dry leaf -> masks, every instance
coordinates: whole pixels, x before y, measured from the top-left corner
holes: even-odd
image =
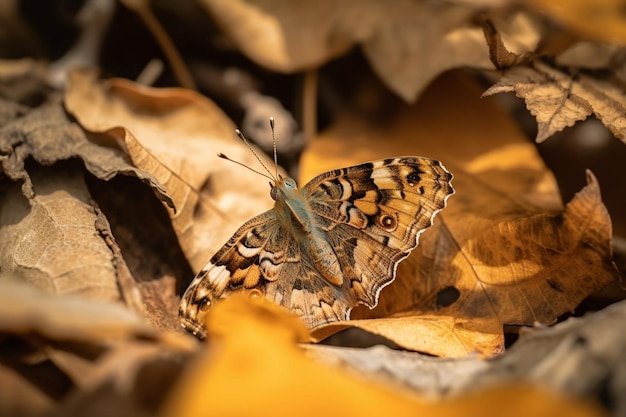
[[[447,357],[462,357],[475,352],[485,356],[494,355],[503,351],[503,344],[502,325],[496,321],[487,319],[471,317],[456,317],[449,315],[441,315],[423,314],[413,311],[395,315],[361,313],[358,306],[352,317],[372,316],[372,319],[362,319],[354,318],[350,321],[336,322],[315,330],[314,334],[315,340],[321,340],[339,331],[354,327],[385,337],[401,347],[410,350],[429,353]]]
[[[139,338],[147,340],[160,340],[168,346],[183,350],[191,350],[195,345],[193,338],[184,334],[161,332],[149,325],[136,314],[119,304],[109,303],[73,296],[53,296],[42,292],[29,285],[5,277],[0,282],[0,334],[23,335],[36,334],[48,340],[103,343],[115,339],[124,339]]]
[[[270,207],[272,201],[268,197],[268,191],[259,175],[217,157],[219,151],[252,168],[258,164],[254,156],[234,134],[235,127],[219,108],[209,100],[194,92],[177,88],[159,89],[145,87],[126,80],[116,79],[99,82],[94,72],[73,72],[65,99],[66,106],[86,130],[105,133],[118,139],[136,166],[153,174],[163,184],[175,203],[176,212],[171,212],[172,223],[182,248],[194,271],[198,271],[225,242],[239,225],[249,218]],[[267,157],[261,158],[269,167],[273,164]]]
[[[501,79],[484,93],[485,96],[503,92],[514,92],[518,97],[523,98],[529,111],[537,120],[538,125],[537,142],[541,142],[565,128],[569,127],[593,114],[616,136],[626,142],[626,94],[622,87],[626,79],[626,55],[623,49],[613,50],[610,58],[606,57],[605,48],[580,48],[580,45],[576,45],[563,54],[569,67],[558,66],[547,60],[535,59],[524,65],[515,66],[505,71]],[[601,71],[587,71],[586,68],[597,69],[599,61],[610,64]],[[597,60],[598,54],[604,55],[604,60]]]
[[[107,241],[104,236],[111,233],[101,213],[94,205],[83,179],[81,170],[67,166],[62,170],[34,168],[30,171],[35,194],[29,203],[20,192],[17,183],[5,188],[0,198],[0,239],[3,243],[0,247],[0,262],[3,276],[23,279],[49,292],[57,294],[78,293],[93,299],[119,301],[122,297],[119,290],[117,278],[124,261],[117,258],[111,249],[116,243]]]
[[[327,363],[382,380],[399,383],[431,398],[452,397],[469,391],[520,380],[529,381],[573,397],[603,397],[603,401],[613,405],[613,410],[622,410],[626,405],[626,399],[622,394],[626,385],[626,333],[617,331],[626,319],[626,302],[623,301],[581,318],[572,318],[552,326],[542,326],[525,331],[514,345],[500,356],[486,361],[476,357],[454,358],[439,358],[377,346],[367,349],[352,349],[320,345],[308,345],[306,350],[308,354]]]
[[[596,181],[590,175],[589,184],[563,211],[554,181],[536,153],[505,113],[489,101],[479,99],[478,88],[457,77],[444,76],[429,89],[417,105],[400,110],[384,129],[345,117],[312,143],[304,157],[302,171],[305,179],[321,171],[373,159],[404,154],[416,154],[440,159],[455,176],[453,183],[456,193],[430,229],[423,235],[419,246],[398,268],[396,280],[382,291],[378,307],[371,311],[361,307],[354,309],[352,318],[370,319],[330,325],[315,334],[322,337],[335,330],[355,325],[386,337],[406,348],[418,349],[443,356],[474,351],[487,355],[501,352],[503,340],[501,330],[504,323],[531,324],[536,320],[546,323],[571,310],[586,296],[616,278],[617,272],[611,260],[611,221],[601,201]],[[443,328],[457,339],[449,346],[437,342]],[[436,324],[423,314],[442,316],[445,321]],[[484,335],[468,337],[467,327]],[[387,325],[373,324],[382,317]]]
[[[471,22],[474,15],[486,9],[507,5],[507,1],[454,2],[396,1],[391,3],[383,1],[313,2],[284,0],[270,1],[240,1],[204,0],[200,3],[211,12],[226,33],[230,35],[242,52],[259,64],[276,71],[291,72],[314,68],[347,51],[355,44],[360,44],[374,70],[388,87],[406,101],[413,101],[429,83],[441,73],[451,68],[467,66],[476,68],[491,69],[482,30]],[[512,39],[516,39],[532,51],[538,39],[537,30],[526,15],[514,14],[501,23]]]
[[[43,165],[50,165],[56,162],[77,157],[83,161],[87,170],[100,179],[108,180],[119,174],[137,177],[150,186],[158,197],[168,204],[172,202],[153,176],[129,164],[126,157],[115,147],[101,146],[88,140],[83,131],[74,123],[70,121],[62,106],[61,98],[56,92],[46,96],[43,81],[36,77],[43,77],[42,72],[36,64],[31,62],[18,61],[16,62],[0,62],[0,94],[7,90],[15,89],[16,80],[24,79],[17,85],[25,84],[29,87],[17,88],[18,92],[27,96],[22,99],[28,103],[35,101],[37,106],[23,105],[16,108],[15,103],[8,101],[0,101],[0,114],[7,113],[11,116],[0,128],[0,149],[3,156],[0,160],[0,168],[9,179],[22,181],[24,195],[28,198],[32,198],[34,194],[28,173],[23,166],[29,157]],[[40,89],[34,92],[29,89],[34,86]],[[35,97],[29,96],[36,93]]]
[[[433,417],[494,415],[506,411],[507,415],[519,416],[534,415],[548,416],[558,413],[580,416],[599,416],[604,415],[598,407],[585,401],[568,399],[524,384],[511,384],[443,402],[431,402],[409,395],[405,389],[394,385],[384,386],[307,358],[295,343],[307,334],[304,324],[296,317],[268,301],[237,295],[218,303],[207,318],[207,329],[213,348],[200,356],[192,366],[188,367],[179,384],[173,391],[164,409],[163,416],[202,416],[206,415],[233,416],[255,415],[288,416],[296,414],[303,416],[344,416],[348,414],[363,416],[393,415],[398,416],[428,415]]]
[[[82,380],[69,394],[64,397],[55,411],[57,416],[95,416],[124,415],[136,417],[153,417],[162,405],[164,393],[168,392],[182,369],[181,354],[158,344],[133,341],[116,345],[89,363],[89,368],[83,371]],[[55,364],[59,363],[59,352],[51,356]],[[75,371],[69,370],[69,375],[75,377]]]
[[[3,387],[0,391],[0,415],[7,416],[29,416],[48,415],[53,408],[53,401],[44,393],[37,389],[37,387],[23,379],[22,375],[16,370],[4,364],[0,364],[0,385]]]
[[[154,415],[163,395],[155,395],[168,389],[181,367],[181,360],[199,345],[196,339],[185,334],[161,332],[149,325],[136,314],[118,304],[100,302],[76,296],[53,296],[37,290],[31,286],[11,279],[2,279],[0,283],[0,335],[3,365],[0,369],[0,379],[4,385],[0,398],[0,411],[45,409],[54,412],[46,415],[80,416],[91,415],[144,415],[146,408],[151,409],[150,415]],[[9,400],[2,395],[11,392],[21,394]],[[13,390],[7,391],[5,383],[10,383]]]

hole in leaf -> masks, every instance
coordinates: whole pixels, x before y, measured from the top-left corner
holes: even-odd
[[[460,295],[459,290],[452,286],[447,286],[442,289],[437,293],[436,302],[437,307],[447,307],[454,303],[458,299]]]

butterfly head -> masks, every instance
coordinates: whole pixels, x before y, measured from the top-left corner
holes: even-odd
[[[280,176],[274,185],[270,183],[271,187],[270,196],[275,201],[284,200],[288,197],[285,196],[289,194],[294,190],[297,190],[297,183],[291,178],[285,178]]]

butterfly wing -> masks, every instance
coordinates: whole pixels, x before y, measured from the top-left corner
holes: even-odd
[[[328,172],[320,175],[308,183],[302,190],[317,221],[319,227],[326,232],[327,238],[334,250],[342,270],[344,298],[373,308],[377,303],[380,290],[394,279],[397,266],[418,244],[420,234],[432,225],[435,215],[445,207],[447,198],[455,192],[450,183],[452,176],[439,161],[418,157],[397,157],[372,162]]]
[[[252,289],[260,285],[262,281],[277,279],[286,256],[286,247],[292,244],[284,233],[274,211],[270,210],[251,219],[239,228],[229,240],[209,261],[195,277],[182,297],[179,309],[179,317],[184,327],[195,334],[203,334],[202,326],[206,313],[212,306],[215,300],[223,296],[234,288]]]
[[[293,239],[293,231],[287,230],[288,226],[279,221],[274,211],[270,210],[246,222],[210,260],[195,277],[181,299],[179,315],[183,327],[196,335],[204,337],[205,332],[203,326],[204,318],[216,299],[226,297],[237,291],[255,290],[265,297],[289,309],[301,317],[312,328],[327,322],[345,319],[354,301],[346,299],[342,288],[337,288],[329,284],[310,263],[302,258],[302,247]]]

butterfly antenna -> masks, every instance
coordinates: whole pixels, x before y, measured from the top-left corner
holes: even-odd
[[[268,170],[269,175],[267,175],[248,166],[242,163],[232,159],[226,155],[222,153],[218,153],[217,156],[224,159],[239,165],[249,170],[269,179],[272,181],[276,182],[276,179],[271,177],[271,174]]]
[[[271,173],[267,167],[262,161],[254,149],[247,140],[242,132],[238,128],[235,131],[239,137],[248,147],[252,152],[256,158],[266,171],[270,175],[268,176],[266,175],[254,170],[254,169],[248,167],[249,169],[262,175],[276,182],[278,181],[278,176],[273,177]],[[226,157],[224,158],[232,161],[237,162],[230,159]],[[239,163],[241,166],[246,166],[240,163]]]
[[[275,134],[275,127],[274,118],[270,116],[269,121],[272,134],[273,152],[275,167],[276,172],[275,173],[277,179],[278,177],[278,173],[277,152],[277,148]]]

